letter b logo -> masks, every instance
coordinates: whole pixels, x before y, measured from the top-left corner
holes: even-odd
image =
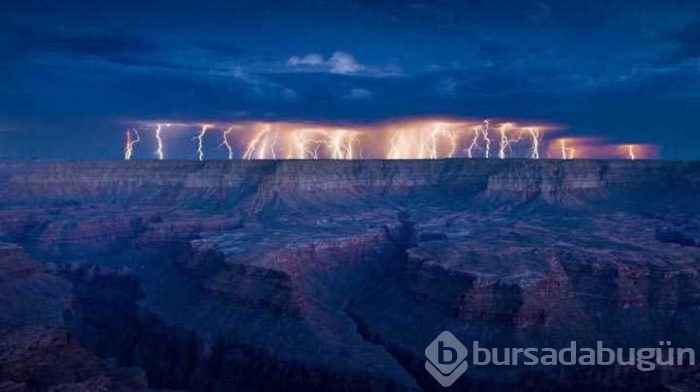
[[[468,352],[467,348],[452,334],[448,331],[444,331],[426,348],[425,354],[428,359],[425,363],[425,368],[442,386],[447,387],[451,385],[467,370],[468,366],[466,359]]]
[[[455,363],[457,359],[457,349],[450,347],[445,347],[444,342],[439,340],[438,345],[438,363],[441,365],[450,365]],[[448,356],[445,355],[446,351],[450,355]]]

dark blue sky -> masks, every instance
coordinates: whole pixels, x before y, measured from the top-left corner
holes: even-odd
[[[0,15],[0,158],[120,158],[123,130],[131,120],[155,119],[209,121],[252,119],[334,120],[364,122],[393,117],[448,114],[479,118],[497,117],[539,120],[567,124],[571,135],[605,136],[614,142],[660,143],[662,158],[700,159],[697,116],[700,111],[700,2],[694,0],[482,1],[368,1],[178,1],[117,1],[113,2],[10,0]]]

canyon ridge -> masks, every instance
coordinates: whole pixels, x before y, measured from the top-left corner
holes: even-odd
[[[0,162],[0,391],[293,390],[442,390],[425,369],[425,348],[445,329],[469,346],[476,340],[483,347],[567,347],[573,339],[583,348],[604,340],[606,347],[656,347],[661,340],[700,350],[700,162],[655,161],[446,159],[397,161],[150,161]],[[630,366],[489,366],[471,366],[452,388],[463,390],[605,390],[692,391],[700,388],[700,365],[659,367],[647,373]]]

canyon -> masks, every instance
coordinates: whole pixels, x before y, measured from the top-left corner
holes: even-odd
[[[603,340],[607,347],[656,347],[661,340],[700,351],[700,200],[700,162],[590,160],[448,159],[441,160],[161,161],[0,162],[0,391],[186,390],[197,391],[262,390],[441,390],[441,386],[424,370],[424,349],[445,329],[470,347],[473,340],[483,347],[567,347],[573,339],[584,348]],[[489,366],[470,367],[453,387],[462,390],[698,390],[700,380],[699,366],[660,367],[650,373],[623,366]]]

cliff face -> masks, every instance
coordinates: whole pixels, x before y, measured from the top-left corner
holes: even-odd
[[[39,324],[50,327],[25,332],[51,342],[67,330],[75,340],[65,346],[66,351],[116,359],[118,365],[142,368],[145,375],[136,385],[194,390],[267,389],[376,389],[405,390],[441,388],[423,369],[423,350],[441,331],[448,329],[464,342],[478,340],[483,347],[561,347],[576,339],[581,347],[601,339],[610,347],[656,347],[659,340],[672,340],[675,346],[700,348],[700,341],[691,326],[700,322],[700,202],[700,163],[629,161],[439,160],[425,161],[78,162],[0,162],[0,241],[3,298],[0,329],[18,333]],[[471,370],[459,380],[462,387],[501,390],[549,387],[555,389],[693,387],[695,369],[663,370],[642,376],[624,369],[534,369],[517,366],[506,371],[488,366]],[[90,383],[114,376],[99,363],[83,376],[68,381]],[[12,384],[27,383],[10,371]],[[42,309],[30,318],[22,309]],[[49,344],[52,353],[64,346]]]
[[[632,161],[473,160],[368,161],[245,161],[189,162],[40,162],[33,163],[0,162],[0,196],[5,204],[35,202],[65,203],[100,202],[127,204],[133,201],[141,205],[161,205],[168,204],[186,206],[208,205],[231,206],[255,194],[261,203],[276,195],[285,194],[291,197],[310,192],[343,194],[350,192],[361,198],[371,197],[378,193],[402,193],[407,191],[436,190],[467,196],[480,194],[511,196],[526,198],[538,195],[550,202],[565,202],[569,194],[602,193],[653,186],[658,194],[665,185],[696,189],[700,186],[700,164],[688,162]]]

